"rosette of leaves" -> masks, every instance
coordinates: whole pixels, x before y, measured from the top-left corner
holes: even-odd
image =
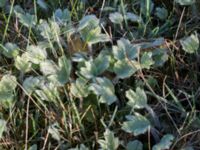
[[[0,83],[0,103],[4,108],[8,108],[12,107],[12,106],[14,102],[15,95],[14,93],[15,89],[17,86],[17,82],[16,77],[8,74],[6,75],[4,75],[1,80]]]
[[[100,21],[99,20],[95,15],[88,15],[86,16],[85,16],[81,19],[79,23],[78,30],[80,34],[82,39],[88,44],[91,45],[96,43],[110,41],[110,39],[108,35],[101,33]]]

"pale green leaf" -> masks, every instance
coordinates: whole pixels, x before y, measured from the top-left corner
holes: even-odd
[[[90,27],[88,28],[92,29],[96,28],[99,24],[99,19],[95,17],[97,16],[93,15],[88,15],[86,16],[85,16],[80,20],[78,29],[79,31],[87,27]]]
[[[45,49],[43,49],[38,46],[30,45],[32,46],[28,46],[27,48],[27,52],[26,54],[27,56],[29,61],[35,64],[39,64],[44,61],[45,61],[47,57],[47,53]]]
[[[3,53],[6,57],[11,58],[16,57],[19,53],[19,48],[16,44],[8,42],[8,43],[5,44],[5,46],[1,46],[3,49]]]
[[[63,85],[69,81],[70,76],[72,68],[71,61],[68,59],[67,59],[65,55],[64,55],[60,57],[58,61],[59,71],[57,73],[57,77],[59,82]]]
[[[138,54],[139,46],[134,46],[131,44],[129,40],[122,38],[121,39],[117,41],[117,46],[113,46],[113,49],[112,49],[114,57],[115,57],[115,59],[121,60],[127,58],[130,60],[132,60],[138,57]]]
[[[45,81],[44,79],[43,82],[40,83],[39,88],[38,90],[35,90],[35,93],[41,98],[39,99],[52,102],[56,102],[56,101],[59,97],[59,93],[57,88],[54,83]]]
[[[150,124],[149,120],[145,117],[137,113],[135,113],[135,116],[127,116],[128,121],[125,121],[122,126],[122,129],[127,132],[129,133],[133,133],[135,137],[136,136],[142,134],[143,134],[150,128]]]
[[[122,79],[127,78],[133,75],[138,69],[136,68],[135,67],[132,63],[132,61],[122,60],[120,61],[119,59],[114,65],[114,69],[113,67],[115,74],[116,72],[117,77]]]
[[[15,89],[17,85],[17,81],[15,76],[7,74],[8,75],[4,75],[1,79],[0,84],[0,91],[11,91],[15,90]]]
[[[116,24],[121,24],[122,23],[124,18],[123,18],[122,14],[118,13],[120,12],[114,12],[116,13],[111,13],[109,14],[109,18],[111,21],[112,22]]]
[[[14,91],[17,85],[17,81],[15,76],[9,75],[4,75],[1,80],[0,83],[0,104],[5,108],[9,108],[13,105],[14,99]]]
[[[58,70],[58,66],[51,60],[45,60],[45,61],[40,63],[40,70],[43,74],[43,75],[47,76],[48,75],[56,74]]]
[[[50,40],[57,41],[59,37],[58,37],[60,34],[60,28],[57,22],[55,21],[49,20],[49,22],[48,22],[45,20],[40,20],[40,22],[38,26],[38,30],[39,30],[41,35],[46,39]]]
[[[113,132],[108,129],[106,129],[106,131],[104,133],[104,139],[106,140],[98,140],[98,142],[100,145],[102,150],[117,150],[117,149],[119,145],[119,139],[115,137]]]
[[[40,84],[44,79],[44,78],[40,76],[39,77],[35,77],[31,76],[27,78],[26,78],[23,83],[23,87],[26,92],[25,93],[29,95],[30,94],[32,94],[38,87],[39,89]]]
[[[162,150],[169,149],[174,139],[174,136],[170,134],[167,134],[163,136],[159,143],[153,146],[152,150]]]
[[[141,67],[146,69],[150,69],[150,68],[154,63],[154,61],[152,59],[152,52],[145,52],[142,54],[141,61]]]
[[[89,89],[88,89],[89,87],[87,83],[87,80],[81,79],[83,78],[79,78],[74,82],[76,83],[72,83],[71,86],[70,90],[72,94],[76,97],[80,97],[79,98],[83,97],[87,97],[89,93]]]
[[[99,75],[103,73],[109,66],[109,58],[110,57],[106,56],[103,52],[99,54],[98,57],[97,57],[93,60],[85,61],[85,66],[80,68],[80,73],[86,78],[90,79]]]
[[[142,89],[138,87],[137,86],[135,93],[134,91],[130,89],[131,90],[126,91],[126,96],[128,99],[129,100],[127,104],[133,108],[134,110],[134,108],[137,109],[145,108],[147,105],[147,97],[143,89]]]
[[[180,42],[183,48],[183,50],[187,52],[188,53],[192,53],[190,54],[197,52],[197,51],[199,47],[199,41],[197,33],[196,33],[194,34],[193,34],[188,37],[184,39],[180,40]]]
[[[61,10],[60,8],[56,10],[54,14],[54,16],[56,20],[58,23],[58,24],[62,24],[60,25],[67,23],[67,22],[71,22],[71,18],[70,11],[67,9]]]
[[[27,53],[22,54],[21,56],[17,56],[15,60],[15,66],[16,68],[24,73],[29,72],[31,69],[32,64],[30,62],[27,56]]]
[[[48,129],[48,133],[52,136],[52,138],[58,141],[62,140],[61,139],[61,136],[59,131],[58,128],[58,123],[53,123],[55,124],[50,125]]]
[[[28,13],[23,13],[16,10],[18,9],[15,9],[15,13],[16,15],[19,19],[20,23],[21,23],[25,26],[29,28],[34,26],[35,24],[36,26],[36,20],[35,15],[32,15]]]
[[[113,85],[111,81],[108,79],[104,77],[105,78],[99,78],[93,79],[97,82],[96,83],[92,83],[89,89],[94,92],[97,96],[100,96],[99,101],[101,103],[105,103],[109,105],[110,105],[117,100],[117,97],[115,95],[115,90]]]

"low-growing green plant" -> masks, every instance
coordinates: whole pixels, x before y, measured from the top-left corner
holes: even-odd
[[[97,2],[83,1],[75,1],[65,2],[61,0],[57,1],[51,1],[35,0],[24,5],[20,2],[0,0],[0,7],[5,19],[6,26],[1,36],[3,40],[0,44],[0,75],[0,138],[2,142],[0,149],[56,149],[87,150],[92,149],[113,150],[122,149],[133,150],[151,149],[156,150],[192,148],[190,140],[183,145],[180,143],[188,140],[188,136],[194,133],[198,133],[199,117],[198,107],[199,89],[195,89],[200,83],[191,83],[194,79],[190,72],[190,66],[193,73],[197,72],[198,64],[184,64],[192,58],[198,58],[199,52],[199,40],[197,31],[191,30],[188,35],[179,37],[175,31],[180,31],[182,19],[178,22],[175,18],[179,15],[175,15],[176,5],[184,6],[183,14],[186,7],[190,7],[196,2],[192,0],[174,0],[173,4],[174,10],[169,10],[168,6],[152,0],[137,0],[131,1],[115,0],[113,6],[110,1]],[[43,16],[38,15],[39,12],[52,12]],[[194,82],[198,80],[200,74],[196,73]],[[86,6],[90,6],[87,10],[83,10]],[[199,142],[197,134],[195,140]],[[87,11],[84,15],[79,13]],[[199,145],[194,142],[194,147]],[[8,9],[9,14],[4,13]],[[174,25],[174,21],[180,25]],[[31,3],[34,7],[29,8]],[[190,85],[190,89],[186,88]]]

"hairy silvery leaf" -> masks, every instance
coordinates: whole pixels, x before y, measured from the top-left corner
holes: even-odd
[[[16,44],[8,42],[8,43],[5,44],[5,46],[0,45],[1,47],[1,51],[4,51],[2,52],[3,54],[4,55],[9,58],[13,58],[14,56],[14,58],[19,54],[19,50],[20,50],[18,46]]]
[[[27,56],[27,53],[22,54],[21,56],[17,56],[15,60],[15,67],[19,70],[24,73],[28,72],[32,69],[31,68],[32,65]]]
[[[180,42],[182,46],[184,51],[191,54],[197,52],[197,51],[199,47],[199,41],[197,33],[193,34],[190,36],[184,39],[180,40]]]
[[[129,150],[134,150],[132,149],[137,150],[143,150],[143,145],[140,141],[136,140],[132,141],[130,141],[127,145],[126,149]]]
[[[167,134],[163,136],[159,143],[153,146],[152,150],[162,150],[169,149],[174,139],[174,136],[170,134]]]
[[[191,5],[195,3],[197,1],[195,0],[175,0],[175,2],[180,4],[181,5]]]
[[[17,85],[17,81],[15,76],[9,75],[4,75],[1,80],[0,83],[0,104],[5,108],[9,108],[13,105],[14,99],[14,91]]]
[[[2,119],[0,119],[0,140],[3,136],[3,132],[7,131],[6,130],[6,121]]]
[[[134,63],[133,61],[123,60],[119,60],[114,64],[114,68],[113,69],[117,76],[117,77],[122,79],[127,78],[133,75],[138,69],[139,68],[137,68],[133,65]]]
[[[129,121],[125,121],[122,126],[122,129],[127,132],[129,133],[133,133],[135,137],[136,136],[142,134],[143,134],[150,128],[150,124],[149,120],[145,117],[137,113],[136,112],[134,116],[126,116],[128,120]]]
[[[138,22],[138,23],[142,22],[142,21],[141,17],[133,13],[128,12],[127,14],[126,12],[126,16],[125,16],[127,20],[129,20],[133,22]]]
[[[122,14],[118,13],[120,12],[114,12],[116,13],[111,13],[109,14],[109,18],[111,21],[112,22],[116,24],[121,24],[122,23],[124,18],[123,18]]]
[[[114,57],[116,58],[114,59],[118,59],[121,60],[127,58],[130,60],[137,58],[138,54],[138,51],[140,47],[138,46],[133,46],[130,42],[129,40],[122,38],[121,39],[117,41],[117,46],[113,46],[113,49],[112,49]]]
[[[88,89],[89,87],[87,83],[88,81],[84,79],[80,78],[79,78],[74,82],[76,83],[72,83],[71,86],[70,90],[72,94],[76,97],[80,97],[79,98],[83,97],[87,97],[89,93],[89,89]]]
[[[108,129],[106,129],[106,131],[104,133],[104,139],[106,140],[98,140],[99,145],[100,143],[101,149],[102,150],[117,150],[117,149],[119,145],[119,139],[116,137],[114,137],[114,133]]]
[[[92,91],[98,96],[100,96],[99,102],[101,103],[105,103],[109,105],[110,105],[117,100],[117,97],[115,95],[115,90],[113,85],[112,82],[108,79],[104,77],[105,78],[95,78],[96,83],[92,83],[90,87],[88,88]]]
[[[164,21],[165,20],[166,20],[168,16],[168,12],[167,9],[163,8],[165,7],[160,8],[162,7],[157,7],[156,9],[156,13],[155,14],[159,19]]]
[[[38,46],[30,45],[32,46],[29,46],[28,45],[26,54],[30,62],[31,62],[35,64],[39,64],[44,61],[45,61],[47,57],[47,53],[45,49],[43,49]]]
[[[138,87],[137,86],[135,93],[134,91],[130,89],[131,90],[126,91],[126,96],[128,99],[129,100],[127,104],[133,108],[134,110],[134,108],[138,109],[145,108],[147,105],[147,97],[143,89],[142,89]]]
[[[141,61],[141,67],[146,69],[150,69],[150,68],[154,63],[154,61],[152,59],[152,52],[145,52],[142,54]]]
[[[56,74],[58,70],[58,66],[51,60],[45,60],[45,61],[40,63],[40,71],[44,74],[42,75],[48,76],[49,75]]]

